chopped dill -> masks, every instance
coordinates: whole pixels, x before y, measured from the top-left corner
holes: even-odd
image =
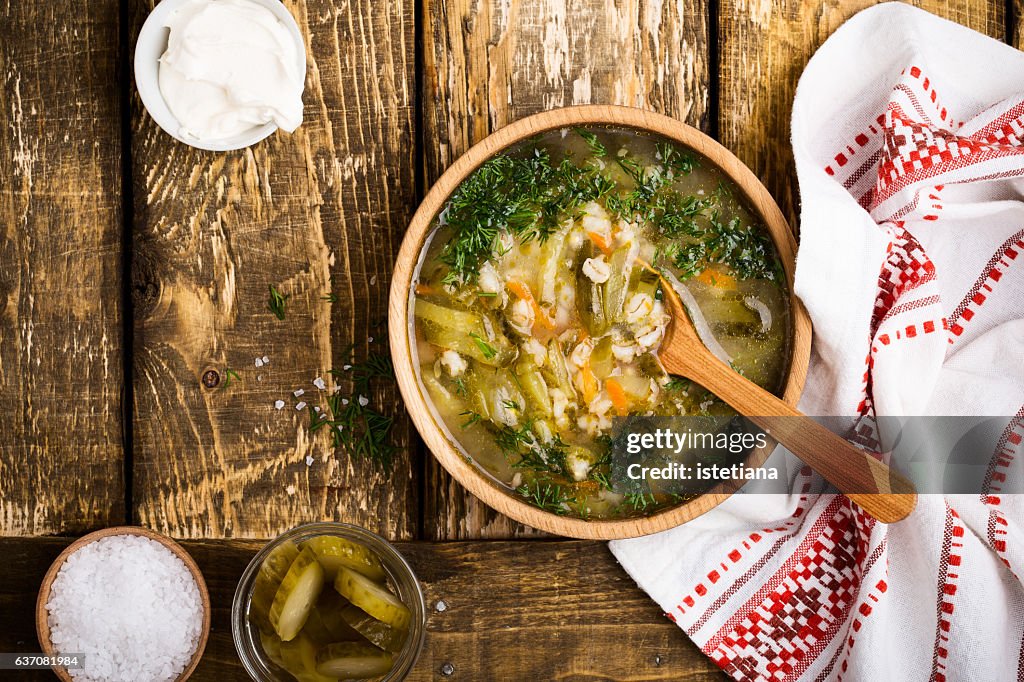
[[[540,509],[559,515],[564,515],[568,513],[567,506],[571,497],[562,485],[550,483],[542,483],[538,481],[522,484],[515,491]]]
[[[329,372],[338,379],[350,382],[352,389],[351,393],[336,392],[328,397],[329,416],[325,414],[320,418],[311,416],[310,432],[329,427],[332,447],[342,450],[354,459],[365,459],[382,468],[389,468],[398,449],[391,441],[390,433],[395,419],[380,412],[369,405],[369,400],[375,380],[394,380],[394,369],[390,354],[370,352],[362,362],[353,361],[340,370],[334,368]],[[352,358],[354,348],[354,343],[342,352],[343,357]]]
[[[227,388],[231,383],[233,379],[240,382],[241,378],[238,373],[234,370],[230,368],[225,368],[224,373],[224,381],[220,385],[221,389]]]
[[[474,332],[472,332],[468,335],[471,337],[486,359],[493,359],[497,354],[496,349]]]
[[[673,376],[671,379],[662,386],[663,389],[674,392],[688,390],[692,384],[688,379]]]
[[[285,295],[280,293],[271,283],[269,286],[269,299],[268,306],[271,311],[278,319],[283,321],[285,318],[286,301],[290,298],[290,294]]]
[[[489,160],[463,182],[452,195],[439,220],[453,233],[438,258],[450,269],[444,279],[445,284],[462,283],[475,276],[483,262],[494,254],[499,247],[502,233],[506,232],[521,242],[546,239],[566,216],[572,214],[585,203],[602,197],[613,191],[615,183],[593,166],[579,167],[567,158],[555,166],[547,150],[536,148],[532,153],[521,156],[502,154]]]
[[[573,129],[579,136],[585,140],[595,157],[603,157],[607,156],[607,149],[599,140],[595,133],[579,128]]]
[[[482,415],[474,411],[463,411],[459,416],[467,417],[466,421],[459,426],[464,429],[465,429],[479,422],[483,419]]]
[[[629,506],[635,511],[646,512],[648,508],[656,505],[656,500],[653,493],[637,492],[639,493],[627,493],[624,497],[623,504]]]

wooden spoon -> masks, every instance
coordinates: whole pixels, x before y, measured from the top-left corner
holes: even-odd
[[[647,263],[641,264],[661,276],[665,301],[672,319],[658,353],[667,372],[692,380],[712,392],[787,448],[877,520],[887,523],[899,521],[911,513],[916,504],[916,493],[911,483],[867,452],[858,448],[741,375],[717,357],[702,343],[678,294],[669,281]]]

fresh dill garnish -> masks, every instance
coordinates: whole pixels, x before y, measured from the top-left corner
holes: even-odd
[[[456,395],[460,397],[466,397],[468,393],[464,377],[458,376],[453,379],[453,384],[455,388]]]
[[[512,463],[513,468],[532,470],[538,472],[547,472],[564,475],[567,471],[566,460],[568,452],[566,444],[556,435],[551,442],[543,444],[533,442],[527,450],[521,452],[520,459]]]
[[[699,165],[695,157],[687,151],[682,150],[677,146],[667,142],[659,142],[656,146],[656,153],[657,157],[668,172],[672,173],[672,177],[691,173],[693,169]]]
[[[509,410],[516,411],[521,411],[520,405],[516,401],[512,400],[504,400],[502,403],[505,408]]]
[[[720,221],[717,211],[698,224],[694,222],[694,230],[689,236],[694,239],[672,242],[665,250],[665,255],[683,278],[696,276],[714,264],[725,264],[740,279],[763,279],[778,282],[782,282],[782,268],[770,238],[760,226],[745,224],[736,216],[727,223]]]
[[[483,298],[494,298],[498,296],[498,292],[484,292],[482,291],[477,293],[477,296]]]
[[[496,349],[484,340],[484,339],[474,332],[472,332],[468,335],[471,337],[486,359],[493,359],[497,354]]]
[[[661,387],[665,390],[674,392],[686,390],[691,386],[691,382],[687,379],[679,377],[673,377]]]
[[[656,505],[656,500],[653,493],[636,492],[638,493],[627,493],[624,497],[623,504],[629,506],[635,511],[646,512],[648,508]]]
[[[528,421],[517,428],[507,425],[503,425],[495,434],[494,439],[499,448],[507,455],[512,455],[521,453],[524,448],[528,448],[532,446],[536,443],[536,439],[532,431],[532,422]]]
[[[290,294],[285,295],[280,293],[271,283],[269,286],[269,301],[268,306],[272,313],[276,316],[278,320],[285,320],[285,311],[287,299],[290,298]]]
[[[464,411],[458,416],[467,417],[466,421],[459,426],[464,429],[477,423],[483,419],[482,415],[474,411]]]
[[[603,471],[596,471],[591,473],[590,478],[598,483],[604,490],[612,490],[612,485],[608,473]]]
[[[230,368],[225,368],[224,373],[224,381],[220,384],[220,388],[223,389],[230,385],[233,379],[241,382],[241,378],[237,372]]]
[[[321,300],[332,303],[336,302],[338,300],[337,295],[333,294],[326,294],[321,296]]]
[[[524,484],[516,488],[516,492],[525,498],[531,503],[541,509],[559,515],[565,515],[569,511],[567,507],[570,497],[568,493],[563,486],[557,484],[535,481]]]
[[[599,140],[596,134],[585,129],[575,128],[574,131],[585,140],[595,157],[605,157],[607,154],[607,149]]]
[[[532,153],[521,156],[502,154],[486,162],[456,189],[441,215],[440,223],[453,232],[438,258],[450,269],[443,280],[447,284],[463,283],[476,275],[481,264],[493,255],[499,246],[503,232],[522,242],[538,239],[543,240],[556,230],[562,220],[587,202],[601,198],[614,190],[615,182],[590,165],[581,168],[567,158],[555,165],[546,149],[535,148]]]

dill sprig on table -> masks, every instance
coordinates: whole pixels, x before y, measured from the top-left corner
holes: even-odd
[[[271,284],[269,286],[269,299],[268,306],[272,313],[276,316],[278,320],[285,320],[285,311],[287,299],[290,298],[290,294],[286,295],[282,294]]]
[[[225,368],[224,373],[224,381],[220,385],[220,389],[226,388],[234,380],[241,381],[240,375],[234,370],[230,368]]]
[[[375,381],[394,379],[393,363],[390,356],[384,353],[369,352],[363,361],[346,364],[343,369],[333,369],[329,372],[339,380],[350,381],[352,388],[351,393],[335,392],[327,399],[330,415],[311,416],[310,432],[314,432],[326,427],[330,431],[332,447],[345,451],[353,459],[367,459],[382,468],[389,468],[397,449],[389,437],[395,419],[368,405]],[[351,358],[354,350],[354,343],[343,352],[343,356]]]

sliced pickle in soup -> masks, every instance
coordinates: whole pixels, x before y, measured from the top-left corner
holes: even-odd
[[[498,329],[494,322],[478,314],[454,308],[439,305],[423,299],[417,299],[415,305],[415,315],[420,321],[427,341],[437,346],[455,351],[486,365],[503,366],[514,358],[515,350],[507,338]]]

